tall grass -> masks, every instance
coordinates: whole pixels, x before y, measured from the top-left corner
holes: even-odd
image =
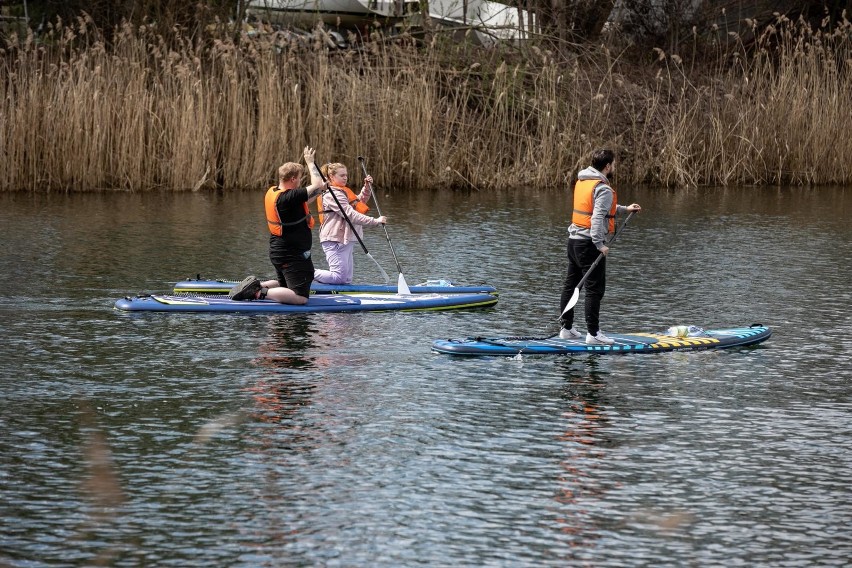
[[[680,92],[672,93],[673,104],[668,104],[662,125],[661,162],[657,172],[658,179],[667,184],[847,184],[852,182],[852,138],[845,134],[852,119],[852,27],[846,19],[833,30],[811,28],[782,17],[764,31],[748,51],[743,45],[729,55],[726,64],[713,70],[704,84],[697,86],[688,83],[679,60],[667,60],[667,71],[681,76],[679,80],[667,81],[670,86],[678,82],[684,85]]]
[[[678,56],[657,51],[655,60],[639,65],[603,47],[560,54],[533,46],[488,51],[434,37],[428,46],[401,39],[374,38],[355,50],[330,50],[319,29],[313,45],[281,45],[275,35],[188,38],[175,31],[167,40],[145,26],[113,29],[108,44],[89,19],[81,18],[71,24],[56,23],[46,35],[10,39],[0,53],[0,189],[41,191],[242,189],[272,184],[278,164],[299,158],[305,144],[317,147],[319,160],[342,161],[357,171],[356,156],[366,156],[369,171],[386,189],[452,187],[483,189],[564,186],[596,147],[611,146],[620,154],[619,183],[651,182],[675,187],[706,184],[852,183],[852,138],[844,134],[852,115],[851,26],[846,20],[830,31],[780,19],[751,46],[740,45],[708,68],[686,68]]]

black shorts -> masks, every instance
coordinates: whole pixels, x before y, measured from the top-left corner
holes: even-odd
[[[278,281],[280,285],[288,288],[300,296],[309,297],[310,293],[310,287],[314,277],[314,267],[311,258],[301,260],[289,261],[275,266]]]

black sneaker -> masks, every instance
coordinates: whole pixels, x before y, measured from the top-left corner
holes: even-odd
[[[260,281],[253,275],[247,277],[242,281],[231,289],[229,293],[229,298],[236,301],[249,300],[254,300],[261,289]]]

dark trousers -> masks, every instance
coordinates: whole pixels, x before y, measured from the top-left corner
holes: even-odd
[[[580,281],[600,254],[590,239],[568,239],[567,251],[568,269],[560,300],[560,312],[567,304]],[[594,336],[599,332],[599,316],[601,301],[604,295],[606,285],[605,281],[606,261],[605,256],[591,273],[584,283],[585,297],[585,316],[587,331]],[[574,307],[561,317],[562,328],[573,328],[574,316]]]

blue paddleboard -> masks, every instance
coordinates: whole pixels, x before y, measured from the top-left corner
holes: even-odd
[[[412,294],[408,295],[386,294],[316,294],[311,296],[306,304],[302,305],[283,304],[269,300],[237,301],[230,300],[227,296],[145,295],[122,298],[115,302],[115,308],[122,311],[143,312],[232,312],[255,313],[301,313],[334,312],[445,310],[493,306],[497,301],[497,296],[485,293],[476,294]]]

